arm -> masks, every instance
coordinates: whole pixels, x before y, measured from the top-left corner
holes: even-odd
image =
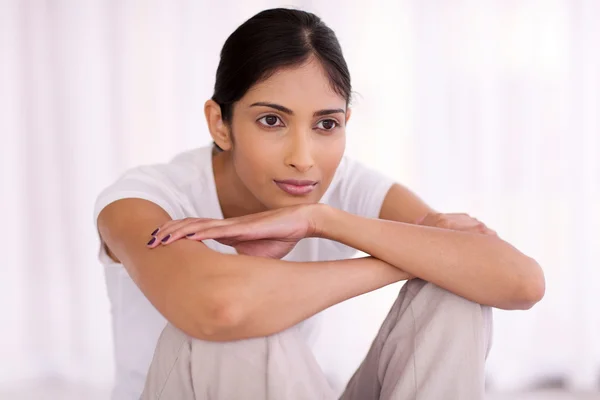
[[[145,245],[154,229],[170,220],[169,216],[157,205],[142,199],[123,199],[109,205],[99,214],[98,225],[102,239],[113,255],[121,261],[132,278],[149,300],[168,321],[191,336],[211,341],[227,341],[272,334],[285,329],[326,308],[345,300],[407,278],[407,274],[382,261],[372,258],[325,262],[298,263],[250,256],[221,254],[210,249],[200,242],[188,240],[180,240],[169,245],[150,249]]]
[[[506,242],[495,236],[415,225],[408,223],[422,217],[424,212],[431,212],[430,208],[401,186],[395,185],[388,194],[381,211],[381,216],[400,220],[368,219],[327,207],[321,207],[318,226],[321,236],[356,248],[416,276],[478,303],[505,309],[527,309],[540,300],[544,292],[544,279],[542,271],[536,261],[526,256]],[[407,208],[401,199],[409,199]]]

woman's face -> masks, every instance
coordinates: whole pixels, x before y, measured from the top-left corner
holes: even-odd
[[[303,65],[278,71],[268,79],[255,85],[234,106],[231,130],[233,135],[232,158],[237,175],[250,192],[268,209],[292,205],[318,202],[329,186],[345,150],[345,128],[349,115],[344,98],[334,92],[319,62],[312,60]]]

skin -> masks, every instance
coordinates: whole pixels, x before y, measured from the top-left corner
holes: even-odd
[[[346,100],[331,90],[327,79],[319,63],[312,59],[299,68],[280,70],[267,80],[253,87],[234,105],[233,120],[228,124],[223,123],[219,106],[214,101],[208,101],[205,106],[205,113],[214,140],[225,152],[218,154],[214,162],[217,188],[225,217],[238,216],[292,205],[317,203],[331,182],[345,150],[345,128],[351,113],[346,104]],[[313,192],[306,196],[296,197],[289,196],[274,184],[273,180],[304,179],[319,182]],[[285,112],[266,105],[257,104],[271,104],[284,107],[290,111]],[[314,113],[328,114],[315,116]]]
[[[345,127],[351,114],[344,99],[333,91],[319,63],[312,59],[305,64],[279,71],[268,79],[253,86],[234,107],[232,122],[223,122],[218,104],[208,100],[204,108],[212,138],[225,152],[214,155],[213,162],[218,193],[225,220],[189,218],[173,222],[160,207],[143,199],[124,199],[112,203],[101,212],[98,222],[101,237],[115,260],[120,260],[147,298],[170,322],[191,336],[206,340],[223,341],[273,334],[289,327],[334,304],[400,280],[419,277],[478,303],[506,309],[528,309],[544,296],[544,276],[538,264],[498,237],[494,231],[467,214],[441,214],[432,209],[406,187],[396,183],[388,192],[378,219],[367,219],[317,203],[329,185],[345,150]],[[372,255],[361,259],[300,263],[281,260],[302,238],[321,237],[341,242]],[[318,182],[311,193],[301,196],[289,195],[273,182],[281,179],[306,179]],[[239,255],[229,255],[213,252],[201,242],[206,239],[214,239],[235,247]],[[324,110],[342,110],[316,116]],[[255,103],[276,104],[275,108]],[[280,105],[292,112],[282,112]]]

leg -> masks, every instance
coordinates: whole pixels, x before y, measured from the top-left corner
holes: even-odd
[[[431,400],[443,399],[452,400],[478,400],[484,398],[484,365],[491,344],[492,318],[491,308],[474,303],[432,284],[415,278],[404,285],[376,337],[365,359],[348,384],[341,398],[345,400],[378,399],[385,400],[408,399]]]
[[[142,399],[215,400],[253,399],[260,400],[329,400],[333,398],[332,390],[329,386],[311,351],[299,336],[297,326],[271,336],[228,342],[211,342],[191,338],[173,326],[169,324],[161,334],[147,378]]]

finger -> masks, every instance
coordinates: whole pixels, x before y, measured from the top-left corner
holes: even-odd
[[[234,239],[238,240],[248,232],[248,228],[245,224],[233,222],[235,223],[219,224],[221,225],[204,226],[194,232],[194,233],[187,236],[188,239],[202,241],[200,240],[215,239],[215,240],[222,239]]]
[[[478,226],[481,222],[476,221],[469,217],[462,217],[456,216],[454,217],[446,217],[441,219],[437,222],[436,226],[441,228],[455,230],[468,230]]]
[[[446,216],[459,217],[467,217],[472,218],[466,213],[450,213],[446,214],[442,214]]]
[[[419,225],[427,218],[429,214],[426,214],[424,215],[419,218],[415,220],[414,224]]]
[[[161,244],[164,244],[168,242],[172,242],[172,237],[174,232],[176,232],[183,227],[204,221],[209,219],[191,218],[184,218],[186,219],[175,220],[169,221],[161,226],[157,230],[153,232],[153,240],[151,239],[147,244],[150,248],[154,248]]]
[[[497,235],[496,231],[495,231],[476,218],[473,217],[469,217],[470,220],[476,223],[477,230],[481,233],[488,235]]]
[[[482,223],[478,223],[478,224],[468,230],[468,231],[481,234],[490,235],[490,236],[497,235],[495,231],[489,228],[484,224]]]
[[[173,242],[183,238],[189,238],[197,232],[201,232],[212,227],[222,225],[230,223],[221,219],[195,219],[194,221],[188,224],[183,224],[176,227],[171,228],[168,237],[165,237],[162,242],[163,245],[167,245]]]
[[[449,220],[451,225],[453,225],[465,227],[470,227],[479,226],[483,225],[483,223],[477,219],[470,216],[466,214],[459,214],[461,215],[457,215]]]
[[[429,213],[419,219],[414,224],[433,227],[442,227],[444,220],[443,214],[439,213]]]
[[[248,236],[254,222],[261,219],[262,217],[256,214],[246,215],[246,216],[231,218],[223,220],[212,220],[207,223],[201,224],[197,226],[186,226],[183,231],[188,239],[200,241],[208,239],[227,238],[236,238],[240,236]]]
[[[496,236],[497,236],[497,232],[494,230],[484,225],[483,233],[487,235]]]
[[[147,245],[148,247],[153,248],[160,244],[162,239],[167,236],[172,227],[181,224],[189,219],[179,219],[175,220],[171,220],[156,228],[150,235],[152,236]]]
[[[436,222],[436,226],[446,229],[468,232],[497,236],[497,233],[493,230],[489,228],[479,220],[465,213],[451,213],[447,214],[438,215],[438,221]]]
[[[459,219],[457,218],[443,221],[440,225],[440,227],[447,229],[459,231],[471,232],[475,232],[479,233],[482,226],[484,226],[482,223],[471,218],[463,218]]]
[[[457,221],[461,221],[467,223],[482,223],[478,219],[471,216],[467,214],[459,214],[454,217]]]
[[[176,224],[181,223],[181,221],[188,220],[186,219],[175,219],[173,220],[167,221],[167,222],[157,227],[156,228],[152,233],[150,233],[151,236],[155,236],[169,227]]]

